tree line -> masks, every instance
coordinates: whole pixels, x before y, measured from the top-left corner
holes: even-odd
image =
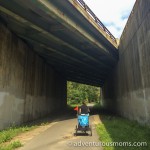
[[[87,103],[94,102],[99,103],[100,101],[100,88],[98,87],[82,84],[77,83],[73,82],[67,82],[67,100],[68,104],[81,104],[83,100],[84,101],[89,102]]]

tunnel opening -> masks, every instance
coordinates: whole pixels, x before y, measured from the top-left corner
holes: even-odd
[[[67,84],[67,106],[73,110],[76,106],[81,106],[83,101],[86,102],[87,105],[92,108],[94,107],[98,109],[99,108],[100,108],[102,104],[101,99],[100,87],[88,85],[87,84],[83,84],[75,82],[68,81]]]

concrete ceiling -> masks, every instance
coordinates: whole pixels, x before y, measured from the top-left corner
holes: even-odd
[[[98,25],[88,12],[87,12],[77,0],[34,0],[0,0],[0,17],[15,34],[25,40],[28,44],[32,46],[35,51],[42,57],[58,72],[68,80],[97,86],[102,86],[107,78],[111,73],[118,60],[118,54],[117,45],[115,39],[110,36],[107,32],[102,29],[101,24]]]

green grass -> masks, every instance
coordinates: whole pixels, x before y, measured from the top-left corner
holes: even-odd
[[[28,126],[25,126],[21,127],[12,127],[8,129],[0,131],[0,144],[6,142],[10,141],[12,138],[16,136],[20,133],[28,131],[36,127],[37,126],[30,126],[32,127]]]
[[[140,146],[133,147],[129,146],[109,146],[110,147],[105,146],[104,149],[105,150],[149,150],[150,148],[150,128],[147,126],[142,126],[137,123],[138,122],[133,121],[129,121],[129,120],[118,117],[115,117],[103,115],[99,117],[102,119],[102,123],[98,125],[97,126],[97,131],[99,135],[99,138],[101,142],[105,142],[105,145],[107,142],[131,142],[132,145],[134,141],[135,142],[146,142],[147,144],[147,146],[140,147]],[[121,144],[123,143],[119,143]]]
[[[15,141],[9,144],[4,146],[0,146],[0,150],[13,150],[17,148],[22,146],[23,145],[19,142],[21,141]]]
[[[102,107],[100,103],[94,103],[96,104],[92,107],[97,108],[101,108]]]
[[[68,104],[68,107],[75,108],[77,106],[81,106],[82,104],[83,103],[80,103],[76,104]],[[100,109],[101,108],[101,104],[97,103],[94,103],[96,104],[92,107],[95,109]]]
[[[81,106],[83,104],[68,104],[68,107],[73,108],[75,108],[77,106]]]
[[[8,129],[0,131],[0,150],[12,150],[16,148],[21,146],[22,144],[18,141],[16,141],[8,145],[4,143],[11,141],[9,140],[11,140],[16,136],[21,133],[31,130],[37,127],[38,126],[22,126],[20,127],[12,127]]]

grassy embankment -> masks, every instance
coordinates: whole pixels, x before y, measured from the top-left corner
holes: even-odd
[[[29,131],[36,128],[38,126],[23,126],[19,127],[12,127],[8,129],[0,131],[0,150],[14,150],[14,149],[22,146],[21,142],[19,141],[10,142],[13,138],[21,133]]]
[[[149,150],[150,148],[150,127],[146,126],[140,125],[135,121],[131,121],[117,116],[105,115],[104,114],[100,115],[100,117],[101,121],[103,122],[97,125],[97,130],[99,137],[100,141],[105,143],[106,144],[109,142],[118,142],[116,143],[112,143],[115,145],[113,146],[103,146],[104,150]],[[138,144],[138,146],[131,146],[134,144]],[[135,142],[144,142],[142,143],[133,143]],[[129,144],[129,146],[126,145]],[[122,143],[123,142],[125,143]],[[117,145],[119,146],[116,146]]]

